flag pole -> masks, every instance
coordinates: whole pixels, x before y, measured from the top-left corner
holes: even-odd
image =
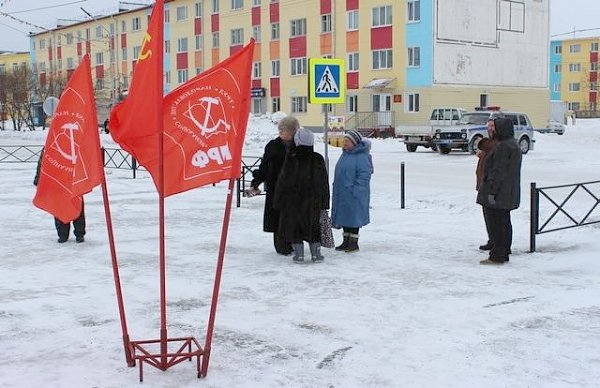
[[[161,101],[156,110],[156,121],[159,125],[158,131],[159,173],[159,227],[160,283],[160,308],[161,312],[160,323],[160,349],[161,359],[160,363],[163,370],[167,370],[167,339],[168,341],[167,330],[166,295],[166,261],[165,238],[165,222],[164,217],[165,213],[164,180],[164,141],[163,106],[162,102],[163,94],[163,62],[161,59],[160,64],[160,76],[156,77],[156,89],[159,94]],[[159,31],[156,33],[160,40],[158,53],[162,59],[164,36],[164,12],[160,16]]]
[[[123,338],[123,342],[126,360],[128,366],[133,367],[134,363],[132,358],[130,346],[130,341],[127,326],[122,291],[114,239],[112,220],[108,198],[108,192],[104,170],[102,168],[102,185],[101,183],[104,206],[111,258],[117,301]]]
[[[220,242],[218,259],[217,264],[210,312],[205,343],[200,376],[206,377],[207,373],[211,350],[211,346],[217,307],[224,257],[230,218],[233,194],[235,178],[230,179],[226,201],[225,210]]]

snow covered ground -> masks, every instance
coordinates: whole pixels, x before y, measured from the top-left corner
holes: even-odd
[[[576,126],[568,126],[566,135],[536,134],[535,149],[523,158],[521,208],[513,212],[514,242],[510,264],[498,268],[478,264],[487,255],[476,248],[486,239],[480,206],[475,204],[475,157],[461,152],[443,156],[424,149],[409,154],[398,140],[374,140],[372,148],[375,171],[372,181],[372,223],[361,230],[360,253],[351,254],[324,249],[326,260],[320,264],[297,265],[273,252],[270,234],[262,233],[263,196],[243,200],[241,208],[233,208],[208,378],[197,380],[193,363],[182,363],[164,372],[145,366],[145,387],[597,387],[600,380],[600,224],[539,235],[536,253],[529,254],[529,182],[547,186],[600,180],[600,120],[578,120]],[[86,196],[87,242],[57,244],[52,217],[32,205],[35,163],[0,163],[1,198],[0,318],[0,387],[138,387],[138,368],[128,368],[125,363],[100,188]],[[167,267],[169,337],[194,336],[204,344],[226,191],[224,182],[166,199]],[[126,170],[106,170],[130,336],[133,340],[159,338],[158,219],[157,197],[150,178],[143,172],[134,180]],[[261,155],[265,143],[277,134],[269,120],[253,119],[249,125],[244,155]],[[46,131],[20,132],[0,131],[0,145],[43,144]],[[578,201],[566,207],[576,215],[584,215],[594,201],[577,194]],[[401,161],[406,165],[406,209],[400,209],[399,174]],[[330,164],[333,168],[341,150],[329,147]],[[106,134],[101,139],[107,147],[115,145]],[[316,150],[324,151],[319,134]],[[546,201],[541,210],[553,211]]]

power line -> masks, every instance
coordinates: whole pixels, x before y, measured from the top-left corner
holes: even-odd
[[[575,30],[575,29],[571,31],[563,33],[551,35],[551,37],[555,37],[573,34],[581,32],[585,32],[592,31],[600,30],[600,28],[589,28],[587,29],[583,29]]]
[[[42,10],[49,9],[57,8],[70,5],[85,2],[88,0],[77,0],[79,1],[74,1],[51,6],[42,7],[25,10],[11,12],[7,14],[11,15],[36,11]]]

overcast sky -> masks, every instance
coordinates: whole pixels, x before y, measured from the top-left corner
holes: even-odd
[[[0,12],[9,14],[22,21],[14,20],[0,13],[0,50],[27,51],[29,47],[29,40],[26,34],[30,31],[42,31],[24,22],[47,28],[55,27],[57,18],[74,19],[82,19],[86,17],[80,6],[92,14],[106,14],[116,11],[118,0],[48,0],[44,1],[36,0],[0,0]],[[588,31],[585,36],[600,36],[600,0],[550,0],[551,8],[551,15],[550,32],[553,37],[559,39],[572,37],[572,35],[558,35],[577,30],[599,28],[598,30]],[[123,0],[129,3],[154,3],[150,0]]]

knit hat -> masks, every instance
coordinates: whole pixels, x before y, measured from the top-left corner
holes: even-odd
[[[352,130],[350,130],[345,133],[344,137],[349,139],[353,144],[355,146],[360,142],[362,141],[362,136],[359,132]]]
[[[309,130],[304,128],[305,127],[300,127],[296,132],[294,136],[294,142],[296,146],[313,146],[314,144],[314,137],[313,133]]]

